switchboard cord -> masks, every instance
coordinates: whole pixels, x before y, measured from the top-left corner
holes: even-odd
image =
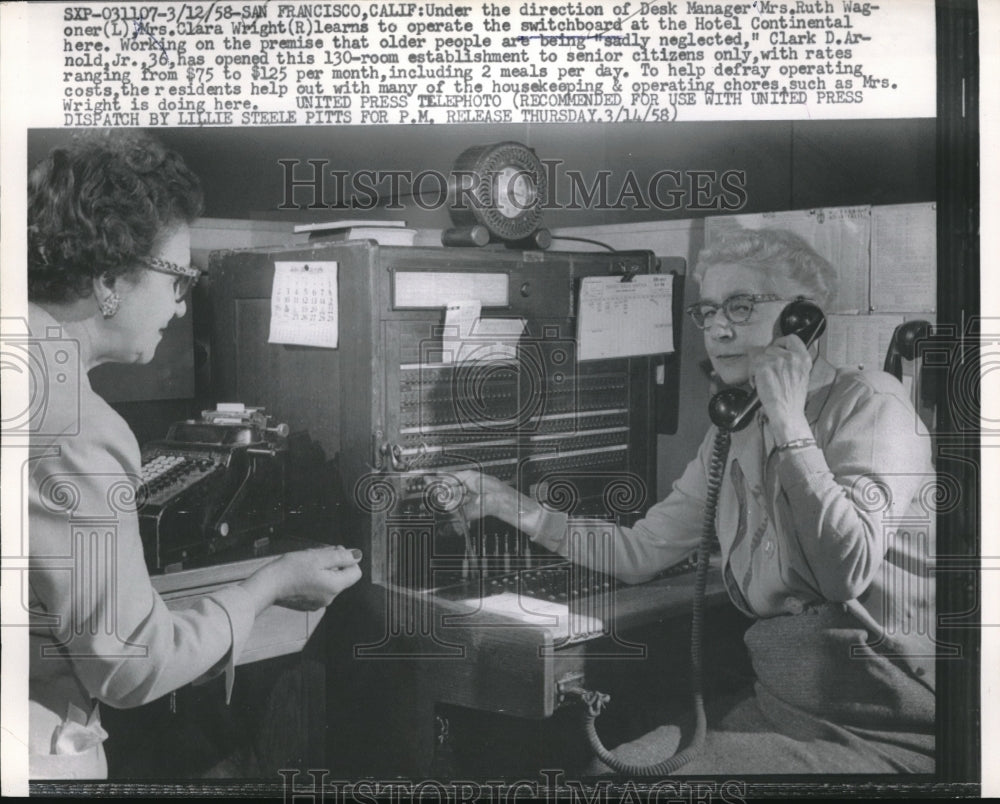
[[[707,719],[704,708],[703,689],[703,628],[704,602],[710,553],[715,539],[715,517],[731,440],[731,431],[720,426],[714,441],[708,476],[708,485],[696,571],[691,636],[692,695],[696,718],[695,731],[690,745],[667,759],[648,765],[638,765],[620,759],[603,745],[597,732],[595,721],[611,698],[603,693],[581,689],[572,690],[584,703],[584,726],[588,741],[596,756],[616,773],[631,776],[665,776],[676,772],[703,750],[707,731]]]
[[[470,527],[466,513],[460,504],[456,508],[452,516],[452,520],[456,528],[463,536],[464,544],[463,569],[462,572],[463,580],[468,580],[469,574],[469,564],[476,563],[476,569],[478,569],[478,563],[477,552],[473,546]]]

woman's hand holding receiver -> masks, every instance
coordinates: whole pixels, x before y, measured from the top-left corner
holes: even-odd
[[[813,358],[799,336],[789,335],[777,338],[774,342],[761,352],[755,355],[752,361],[752,383],[758,394],[774,438],[777,444],[783,444],[793,440],[812,438],[812,433],[805,415],[805,407]]]

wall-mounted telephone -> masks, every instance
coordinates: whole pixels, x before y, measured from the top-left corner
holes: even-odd
[[[901,380],[903,375],[903,359],[910,361],[915,360],[918,343],[929,338],[931,333],[931,327],[928,321],[920,320],[911,320],[897,326],[893,333],[884,363],[883,370]]]
[[[939,395],[934,371],[929,371],[923,360],[923,351],[931,342],[934,337],[934,329],[927,320],[911,320],[898,325],[893,332],[883,367],[884,371],[891,374],[898,380],[904,380],[903,360],[915,362],[912,374],[913,387],[912,400],[919,416],[930,433],[935,433],[935,406]]]
[[[748,424],[761,403],[756,393],[738,388],[727,388],[714,395],[709,404],[709,415],[714,425],[730,432],[739,431]],[[826,322],[825,315],[819,307],[808,300],[798,299],[786,306],[779,317],[779,328],[782,335],[797,334],[808,348],[825,330]]]

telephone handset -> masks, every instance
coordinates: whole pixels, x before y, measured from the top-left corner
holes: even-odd
[[[714,395],[709,404],[709,415],[712,423],[721,429],[731,432],[739,431],[748,424],[761,403],[756,393],[739,388],[727,388]],[[798,299],[786,306],[780,315],[779,326],[782,335],[794,334],[799,336],[808,348],[825,330],[826,322],[825,315],[817,305],[804,299]]]

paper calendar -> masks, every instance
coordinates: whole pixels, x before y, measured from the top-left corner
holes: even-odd
[[[311,262],[276,262],[271,298],[271,316],[269,342],[333,348],[338,347],[339,323],[338,294],[338,263],[334,261]]]

